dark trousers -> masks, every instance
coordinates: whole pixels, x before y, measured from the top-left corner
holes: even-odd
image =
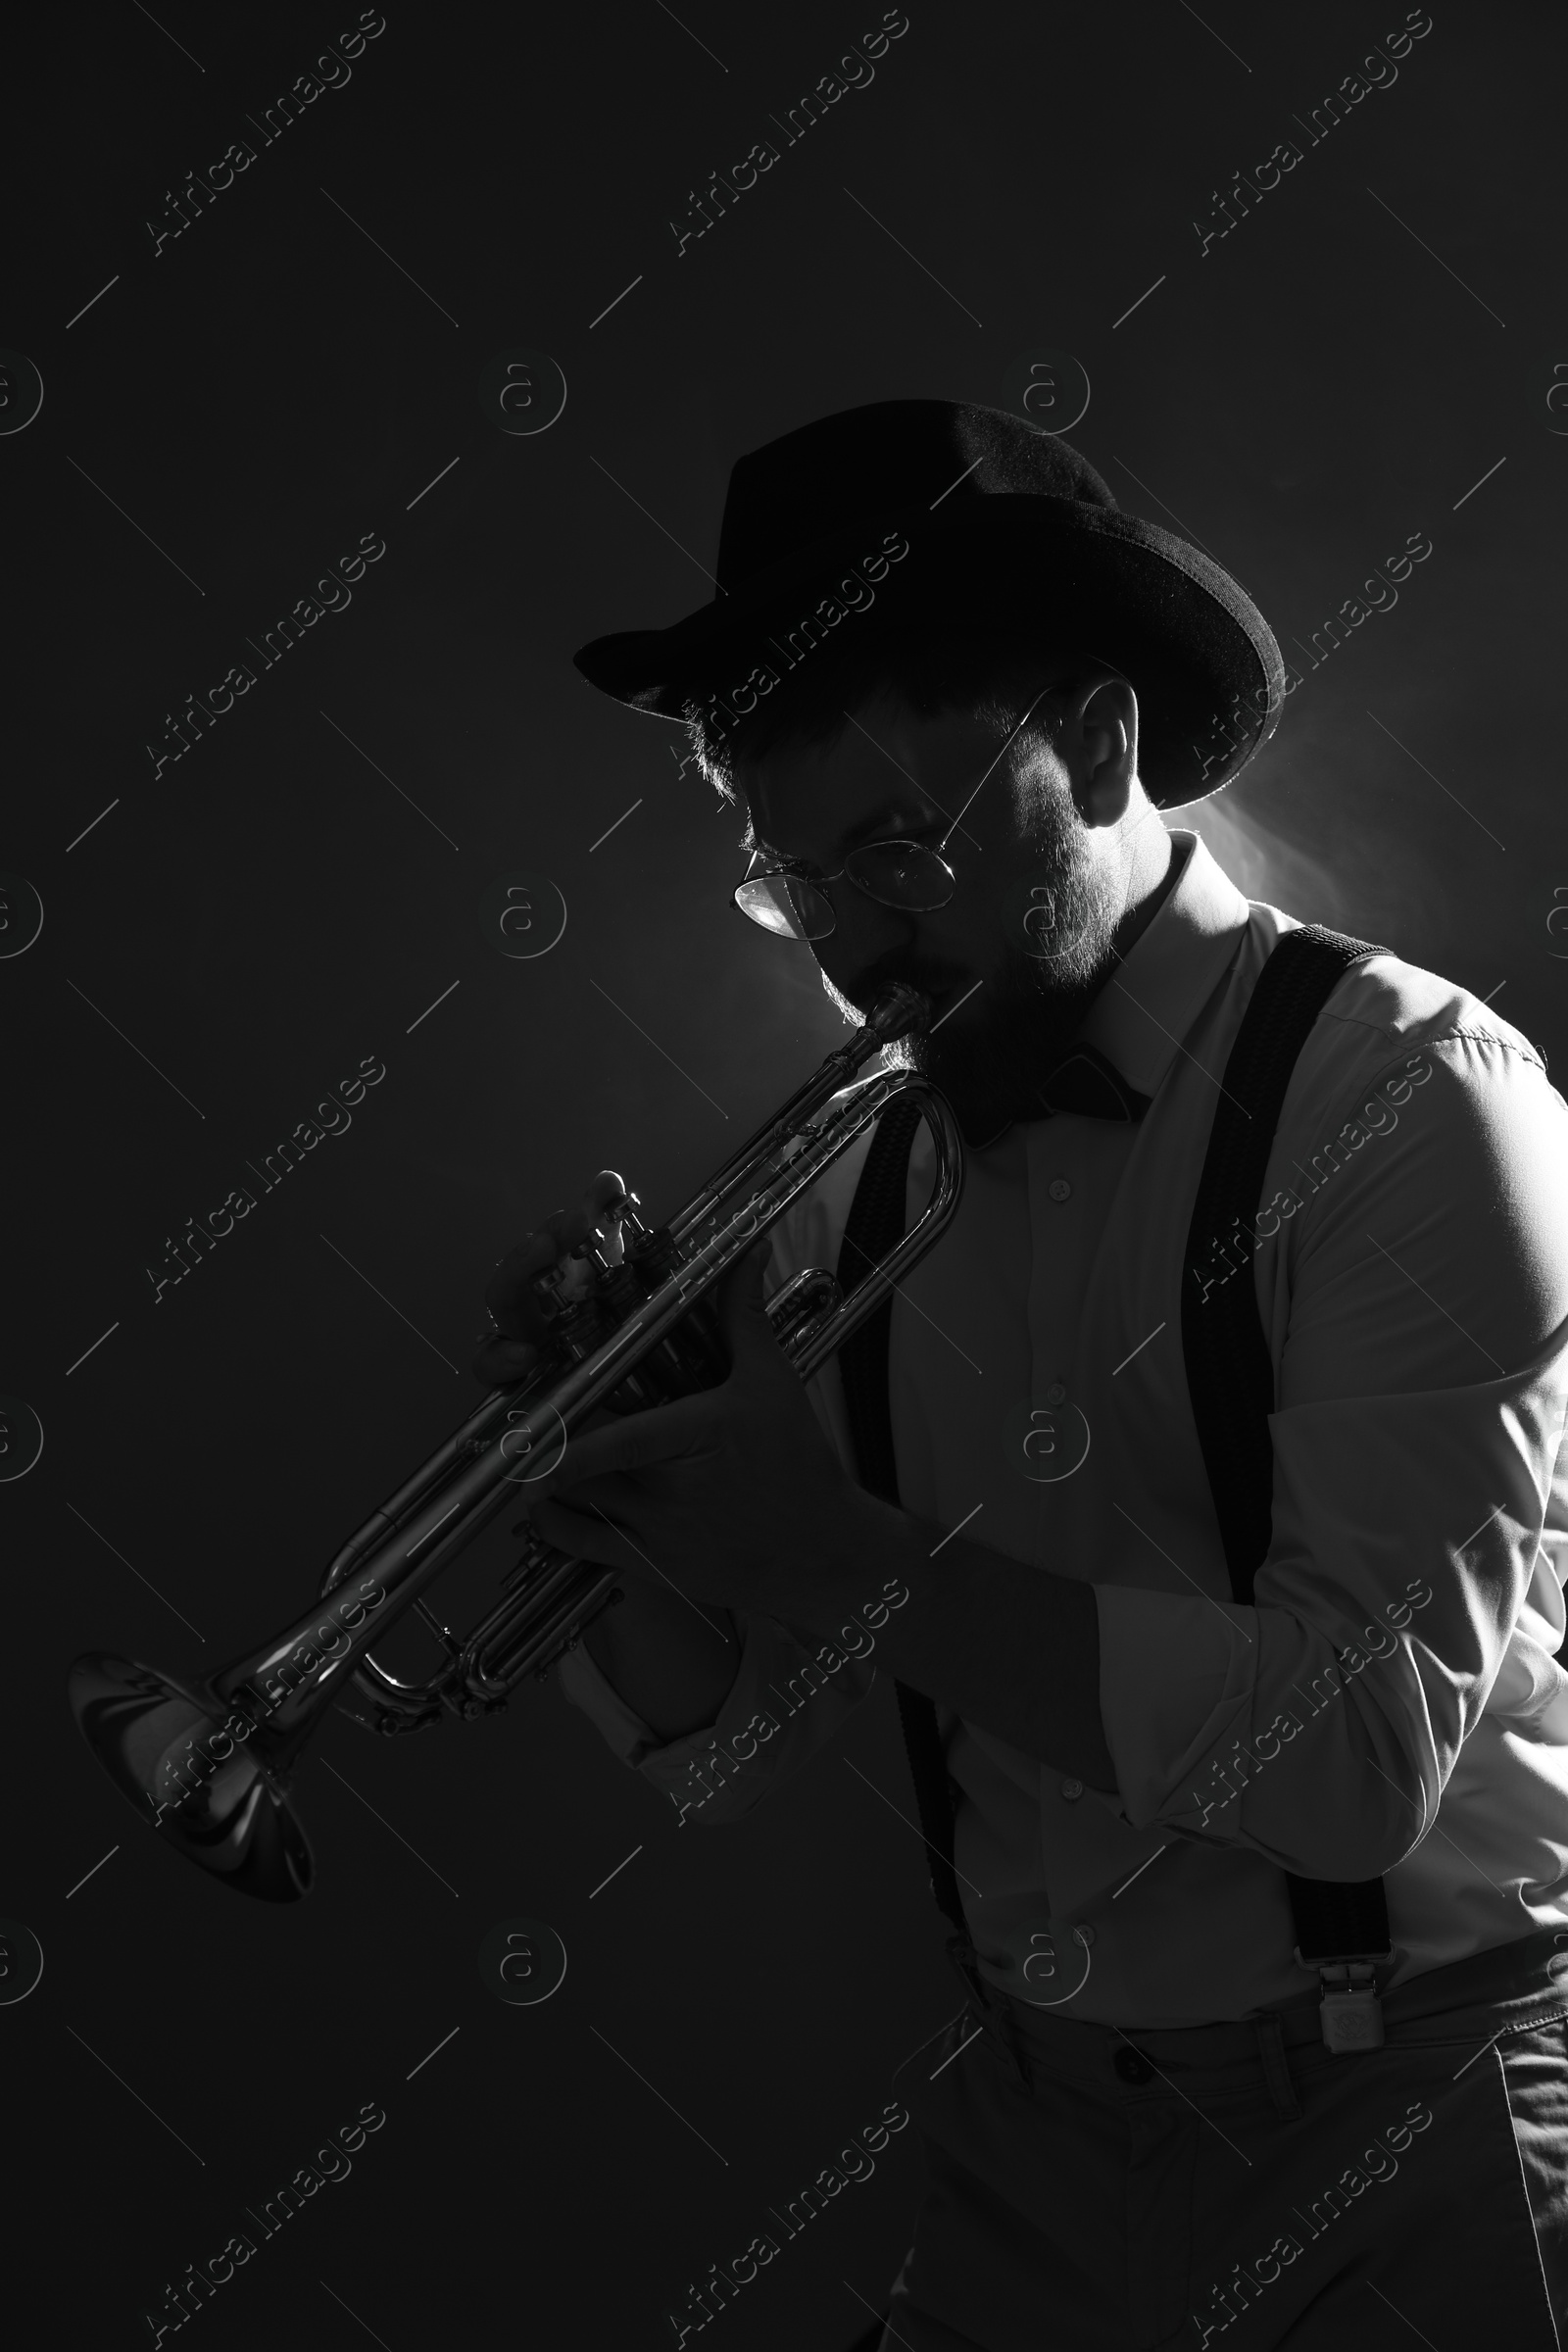
[[[1177,2344],[1225,2352],[1380,2352],[1424,2340],[1438,2352],[1505,2344],[1510,2352],[1557,2352],[1568,2308],[1568,1947],[1547,1931],[1412,1980],[1384,1998],[1385,2047],[1334,2057],[1322,2043],[1315,1992],[1272,2017],[1190,2029],[1122,2033],[986,1992],[902,2069],[895,2084],[924,2138],[930,2184],[910,2253],[894,2290],[882,2352],[1144,2352]]]

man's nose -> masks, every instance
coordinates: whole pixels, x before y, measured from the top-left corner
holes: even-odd
[[[834,889],[835,929],[826,939],[813,944],[819,964],[853,1004],[860,1002],[853,985],[860,975],[884,970],[884,966],[918,952],[918,918],[906,912],[882,906],[864,896],[845,880]]]

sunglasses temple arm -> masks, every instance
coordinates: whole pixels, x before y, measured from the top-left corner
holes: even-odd
[[[1049,687],[1041,690],[999,750],[996,756],[953,820],[938,847],[939,854],[944,854],[954,832],[957,830],[962,817],[1016,736],[1028,722],[1039,703],[1056,689]]]

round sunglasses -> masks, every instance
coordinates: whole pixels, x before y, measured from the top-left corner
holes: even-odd
[[[839,874],[823,875],[804,860],[770,858],[760,851],[754,853],[745,876],[732,894],[733,904],[752,920],[774,936],[797,941],[819,941],[835,931],[836,917],[826,885],[844,879],[878,904],[907,912],[928,912],[948,905],[956,889],[956,874],[937,850],[910,839],[875,842],[851,851]]]

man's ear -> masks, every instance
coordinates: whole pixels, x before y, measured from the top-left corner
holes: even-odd
[[[1074,800],[1085,824],[1094,827],[1114,826],[1126,815],[1137,780],[1138,715],[1136,693],[1124,677],[1103,674],[1086,682],[1081,699],[1075,697],[1059,748],[1072,772]]]

